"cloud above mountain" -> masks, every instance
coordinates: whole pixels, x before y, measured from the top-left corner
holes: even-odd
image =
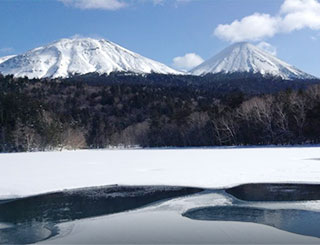
[[[275,56],[277,55],[277,48],[272,45],[269,43],[262,41],[263,42],[259,42],[256,46],[261,49]]]
[[[64,5],[76,8],[83,9],[90,9],[111,10],[117,10],[140,3],[147,2],[152,3],[155,5],[165,5],[163,4],[172,0],[58,0],[58,1],[63,3]],[[193,1],[191,0],[175,0],[174,3],[186,2]]]
[[[4,48],[0,48],[0,54],[5,54],[14,52],[14,49],[11,47],[2,47]]]
[[[173,60],[173,67],[179,70],[183,71],[187,71],[199,65],[204,62],[203,58],[198,55],[194,53],[188,53],[183,56],[175,57]]]
[[[244,17],[239,20],[235,20],[229,24],[219,24],[214,31],[214,35],[221,39],[225,40],[231,43],[245,41],[259,41],[273,36],[280,33],[288,33],[307,28],[313,30],[320,30],[320,2],[317,0],[285,0],[281,6],[277,15],[271,15],[264,13],[255,13],[249,16]]]
[[[115,10],[123,8],[127,6],[127,3],[123,2],[125,1],[117,0],[57,0],[63,3],[67,6],[71,6],[76,8],[85,9],[96,9],[111,10]]]

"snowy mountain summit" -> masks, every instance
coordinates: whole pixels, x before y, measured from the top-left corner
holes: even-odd
[[[228,74],[232,73],[239,72],[259,73],[263,75],[270,75],[279,77],[290,80],[293,79],[315,79],[315,77],[304,72],[268,53],[260,49],[254,45],[246,42],[242,42],[231,45],[215,56],[196,67],[191,70],[190,72],[195,75],[203,75],[211,73],[213,74],[218,73],[223,73]]]
[[[76,74],[80,75],[95,72],[102,74],[108,74],[112,72],[152,73],[169,74],[180,74],[179,72],[165,65],[142,56],[126,49],[112,42],[102,39],[99,40],[90,38],[74,38],[70,39],[62,39],[48,45],[36,48],[25,53],[4,60],[0,65],[0,73],[5,75],[12,74],[17,77],[39,78],[43,78],[47,77],[54,78],[60,77],[64,78]]]

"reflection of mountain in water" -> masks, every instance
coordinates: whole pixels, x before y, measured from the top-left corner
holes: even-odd
[[[255,184],[257,185],[245,185],[226,190],[205,190],[198,188],[155,186],[111,186],[81,189],[52,193],[36,196],[0,202],[0,244],[17,243],[22,244],[39,242],[55,236],[61,233],[57,225],[65,222],[117,213],[138,208],[159,201],[168,200],[169,205],[163,210],[183,212],[179,207],[179,198],[176,203],[173,198],[184,196],[182,203],[186,205],[186,212],[182,215],[194,220],[201,220],[249,222],[266,225],[297,234],[320,237],[320,213],[304,210],[290,209],[290,202],[280,208],[271,209],[268,202],[260,203],[264,208],[254,208],[249,206],[254,203],[246,201],[242,201],[230,195],[231,189],[235,196],[245,193],[249,193],[252,198],[257,198],[265,192],[268,201],[273,200],[300,200],[307,197],[316,198],[318,186],[312,185],[280,185]],[[150,220],[142,219],[143,225],[154,222],[154,217]],[[228,202],[217,204],[217,199],[225,198]],[[201,192],[199,196],[195,196],[197,201],[193,202],[194,196],[189,196]],[[219,194],[215,196],[205,197],[214,193]],[[164,215],[160,218],[167,222]],[[141,213],[146,214],[144,209],[141,209]],[[124,215],[125,220],[129,215]],[[225,206],[213,206],[215,205],[227,205]],[[129,226],[129,230],[134,228]]]
[[[320,200],[320,185],[314,184],[261,184],[246,184],[227,189],[226,192],[239,199],[247,201],[293,201],[316,200]]]
[[[107,186],[109,187],[92,188],[46,194],[42,195],[19,199],[0,204],[0,222],[14,225],[8,228],[0,229],[0,244],[13,243],[29,243],[43,240],[57,234],[57,229],[54,225],[64,222],[116,213],[141,207],[150,203],[165,199],[182,196],[195,193],[202,191],[202,189],[196,188],[170,187],[145,187]]]
[[[320,237],[320,213],[316,212],[302,210],[288,209],[275,209],[277,210],[234,206],[214,206],[216,207],[195,208],[184,213],[183,216],[193,219],[198,220],[225,221],[252,222],[266,225],[290,232],[309,236]]]

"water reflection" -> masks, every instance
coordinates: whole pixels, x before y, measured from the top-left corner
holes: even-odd
[[[320,237],[320,213],[309,211],[293,209],[270,209],[270,203],[265,202],[263,208],[250,208],[250,202],[236,199],[226,193],[232,194],[239,198],[260,200],[263,196],[267,200],[300,200],[306,198],[317,198],[319,186],[313,185],[293,185],[281,184],[277,185],[257,184],[255,185],[245,185],[226,190],[209,190],[205,192],[199,188],[170,187],[160,186],[111,186],[73,190],[53,193],[14,200],[8,200],[0,203],[0,244],[22,244],[33,243],[45,240],[58,234],[63,234],[63,231],[59,231],[58,225],[65,222],[117,213],[141,207],[158,201],[202,192],[200,196],[212,193],[219,193],[220,197],[224,195],[232,201],[222,206],[205,207],[199,208],[205,201],[209,205],[214,205],[214,200],[199,197],[198,201],[194,207],[199,207],[185,212],[183,216],[196,220],[235,221],[263,224],[294,233],[316,237]],[[132,219],[128,224],[129,214],[122,215],[122,222],[115,231],[122,235],[123,224],[127,225],[128,236],[137,235],[140,241],[147,237],[151,240],[154,233],[145,234],[137,233],[136,227],[139,221],[141,226],[150,227],[152,223],[157,226],[159,219],[164,225],[160,233],[164,236],[178,233],[184,226],[185,231],[192,236],[193,226],[188,228],[188,221],[177,214],[178,217],[156,213],[153,216],[142,210],[140,216],[141,220]],[[206,230],[207,226],[203,225],[203,237],[211,237],[212,231]],[[171,202],[167,210],[172,211],[179,202]],[[96,226],[92,232],[99,236],[103,236],[105,231],[96,234],[99,229]],[[168,223],[179,222],[174,228],[167,228]],[[187,197],[182,203],[190,207],[188,201],[193,198]],[[110,230],[116,223],[108,223]],[[158,237],[158,242],[162,241],[161,237]],[[170,242],[169,237],[166,241]]]
[[[320,213],[316,212],[302,210],[288,209],[279,209],[275,210],[256,208],[236,206],[217,206],[215,207],[209,207],[192,209],[184,213],[183,216],[196,220],[226,221],[250,222],[268,225],[279,229],[298,234],[317,237],[320,237]]]
[[[0,244],[15,243],[26,244],[43,240],[55,235],[59,232],[55,225],[63,222],[116,213],[141,207],[156,201],[196,193],[202,191],[202,189],[196,188],[170,187],[153,186],[148,187],[108,186],[106,187],[92,188],[53,193],[14,200],[0,204],[0,223],[9,223],[14,226],[0,229]]]
[[[226,192],[234,196],[239,199],[247,201],[297,201],[316,200],[320,200],[320,185],[312,184],[244,184],[246,185],[241,185],[233,188],[227,189]]]
[[[51,224],[44,223],[33,221],[35,222],[30,222],[22,224],[18,224],[15,226],[3,229],[0,229],[0,243],[3,244],[28,244],[47,239],[58,234],[58,228]]]

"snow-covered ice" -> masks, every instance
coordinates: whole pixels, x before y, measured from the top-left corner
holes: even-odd
[[[159,185],[192,186],[215,188],[229,187],[245,183],[291,182],[296,183],[320,183],[320,147],[303,147],[273,148],[226,148],[198,149],[174,149],[162,150],[158,149],[142,150],[87,150],[52,152],[22,153],[12,153],[0,154],[0,199],[25,196],[67,189],[115,184],[126,185]]]

